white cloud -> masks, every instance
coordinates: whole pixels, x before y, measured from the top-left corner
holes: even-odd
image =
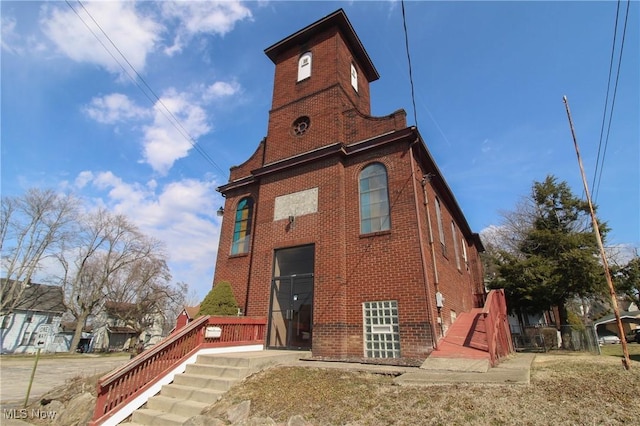
[[[83,189],[86,185],[92,181],[94,177],[93,173],[89,171],[82,171],[76,178],[74,183],[75,187],[79,189]]]
[[[124,66],[129,68],[118,52],[111,44],[109,38],[139,73],[145,69],[147,55],[153,51],[164,28],[150,17],[144,15],[137,10],[135,2],[125,2],[107,1],[105,2],[87,2],[82,5],[72,2],[73,10],[66,6],[43,7],[40,23],[43,31],[62,53],[77,62],[85,62],[99,65],[114,73],[122,74],[122,69],[111,55],[115,56]]]
[[[192,142],[212,130],[203,104],[228,97],[241,92],[241,86],[235,82],[226,82],[218,81],[206,87],[194,90],[198,95],[187,92],[178,92],[174,89],[168,89],[153,108],[146,109],[137,105],[124,94],[115,93],[100,97],[95,97],[81,109],[89,117],[98,122],[108,124],[115,124],[136,119],[140,123],[143,133],[141,142],[142,148],[142,162],[150,165],[155,172],[166,175],[177,160],[188,156],[193,147]],[[200,95],[201,99],[196,99]]]
[[[154,170],[162,174],[166,174],[176,160],[186,157],[192,148],[191,137],[195,140],[204,134],[208,133],[211,129],[207,122],[207,115],[203,108],[190,100],[190,95],[185,93],[178,93],[171,88],[154,107],[154,119],[152,124],[144,128],[143,151],[143,158]]]
[[[164,50],[166,54],[171,55],[181,51],[185,43],[198,33],[206,33],[223,35],[231,31],[238,21],[252,18],[251,11],[239,1],[195,1],[185,2],[167,1],[162,3],[163,16],[167,19],[178,19],[179,27],[172,46]]]
[[[0,43],[2,50],[11,53],[17,54],[21,53],[21,49],[15,43],[17,42],[18,36],[15,30],[16,28],[16,19],[13,17],[7,17],[3,16],[0,21],[1,27],[1,32]]]
[[[219,221],[216,217],[215,210],[220,202],[220,196],[215,192],[216,182],[193,179],[185,179],[158,186],[156,180],[144,185],[126,182],[111,172],[96,172],[84,171],[78,175],[75,182],[81,182],[104,194],[99,204],[103,204],[115,213],[124,214],[146,234],[165,242],[170,258],[169,264],[174,280],[187,282],[203,296],[210,289],[219,236]]]
[[[126,95],[118,93],[114,93],[101,97],[94,97],[91,101],[89,105],[84,107],[83,110],[89,117],[101,123],[108,124],[113,124],[125,120],[142,118],[150,115],[149,111],[134,104]]]
[[[236,82],[229,82],[218,81],[208,86],[205,90],[203,96],[203,100],[206,101],[216,100],[222,98],[234,95],[240,92],[241,89],[239,84]]]

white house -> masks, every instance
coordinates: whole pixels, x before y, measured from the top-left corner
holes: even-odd
[[[140,340],[146,348],[159,342],[163,337],[164,317],[159,313],[150,314],[144,313],[145,309],[135,304],[127,303],[106,302],[96,319],[90,350],[99,352],[108,351],[123,351],[135,349]]]
[[[44,352],[59,352],[68,350],[69,344],[63,336],[58,336],[62,316],[65,311],[62,288],[58,286],[30,283],[26,286],[14,308],[0,313],[0,353],[35,353],[39,348]],[[10,281],[1,279],[3,300],[8,293],[7,291]]]

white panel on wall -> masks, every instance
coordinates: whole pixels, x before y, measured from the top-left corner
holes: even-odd
[[[318,187],[310,189],[276,197],[274,209],[274,221],[285,219],[291,216],[297,217],[307,214],[316,213],[318,209]]]

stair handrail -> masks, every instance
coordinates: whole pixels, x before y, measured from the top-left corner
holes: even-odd
[[[97,397],[93,418],[89,425],[98,426],[111,417],[123,407],[159,381],[182,363],[203,348],[244,345],[249,344],[264,344],[264,340],[266,325],[266,318],[202,316],[182,327],[148,350],[143,352],[121,367],[101,377],[97,384]],[[209,326],[221,326],[221,335],[215,342],[205,336],[205,329]]]
[[[513,352],[513,346],[508,325],[507,316],[506,298],[503,289],[494,289],[489,292],[482,313],[485,319],[487,338],[488,351],[490,356],[490,361],[492,365],[496,365],[501,359]]]
[[[209,320],[209,316],[203,316],[190,323],[150,349],[138,355],[123,366],[101,377],[97,384],[97,393],[96,404],[93,419],[90,423],[91,426],[97,426],[106,420],[136,396],[154,384],[164,375],[165,371],[169,371],[197,350],[204,340],[204,329]]]

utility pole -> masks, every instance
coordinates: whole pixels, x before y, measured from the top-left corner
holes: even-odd
[[[626,370],[630,370],[631,366],[624,330],[621,319],[615,290],[609,268],[600,232],[590,194],[578,146],[568,102],[567,97],[563,95],[563,100],[567,114],[581,174],[585,192],[589,207],[594,230],[601,256],[606,279],[608,285],[615,317],[617,324],[622,346],[624,359],[622,361],[623,365]]]

